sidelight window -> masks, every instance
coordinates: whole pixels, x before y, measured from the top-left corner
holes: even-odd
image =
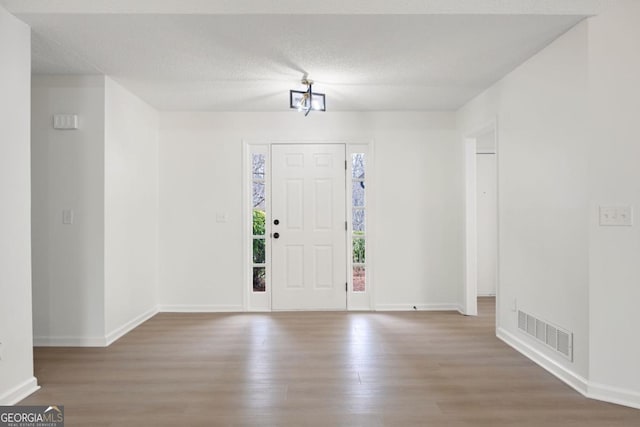
[[[365,174],[366,166],[364,153],[352,153],[352,160],[352,218],[352,290],[355,292],[362,292],[366,291],[366,186]]]
[[[265,292],[266,288],[266,195],[265,191],[266,165],[266,154],[253,153],[252,156],[252,261],[253,292]]]

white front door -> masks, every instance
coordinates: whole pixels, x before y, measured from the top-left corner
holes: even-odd
[[[347,261],[346,240],[345,146],[341,144],[325,144],[283,145],[273,144],[272,149],[272,226],[272,256],[271,260],[272,310],[346,310],[346,269]]]

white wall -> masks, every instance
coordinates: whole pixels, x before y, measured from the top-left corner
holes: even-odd
[[[158,183],[157,112],[106,76],[34,76],[32,94],[32,156],[34,335],[36,345],[106,345],[155,312],[157,301],[157,231]],[[52,115],[61,113],[79,114],[79,130],[53,130]],[[74,209],[74,222],[71,226],[62,223],[63,209]]]
[[[500,291],[497,312],[499,329],[519,339],[571,373],[586,378],[589,370],[588,255],[588,210],[587,153],[584,149],[588,133],[584,128],[587,118],[587,24],[582,22],[465,106],[458,113],[459,130],[464,134],[483,126],[497,117],[498,124],[499,158],[498,162],[499,184],[500,269],[499,273]],[[569,361],[518,332],[516,312],[511,310],[515,299],[520,309],[574,332],[574,362]]]
[[[140,317],[154,312],[157,302],[157,227],[158,205],[158,118],[155,110],[107,76],[105,90],[105,289],[106,331],[108,337]]]
[[[30,179],[30,28],[0,8],[0,117],[0,198],[2,205],[0,214],[0,405],[14,403],[37,389],[37,383],[33,375],[31,286],[31,280]]]
[[[32,86],[32,166],[33,248],[34,334],[36,344],[73,344],[80,345],[102,339],[104,332],[104,76],[34,76]],[[61,113],[79,114],[79,130],[53,130],[52,115]],[[74,222],[71,226],[63,224],[62,213],[64,209],[74,209]]]
[[[459,305],[463,274],[462,221],[462,192],[463,160],[461,148],[456,142],[455,115],[447,113],[318,113],[305,117],[294,112],[279,113],[160,113],[159,301],[161,306],[205,306],[211,309],[242,309],[243,265],[242,204],[242,140],[264,141],[275,140],[331,140],[352,141],[375,140],[376,224],[368,224],[369,230],[375,229],[375,307],[387,309],[409,309],[414,305],[425,308],[441,304],[450,307]],[[229,222],[216,223],[216,213],[229,213]]]
[[[590,241],[590,300],[591,320],[590,343],[591,352],[590,371],[594,394],[619,395],[628,401],[629,394],[633,394],[635,405],[640,408],[640,343],[636,329],[640,296],[640,204],[640,138],[638,123],[640,116],[640,1],[617,1],[601,15],[589,20],[589,62],[592,117],[589,122],[592,126],[589,187],[590,191],[589,221]],[[598,227],[598,205],[631,205],[635,211],[634,227]]]
[[[640,152],[637,124],[640,111],[640,3],[629,0],[609,1],[602,14],[584,21],[464,107],[457,114],[462,132],[498,116],[499,141],[500,289],[498,308],[500,336],[588,396],[640,408],[640,343],[634,328],[640,297],[640,228],[636,217],[640,204],[638,159]],[[517,332],[515,314],[510,309],[516,297],[519,307],[574,332],[574,363],[570,362],[549,352],[545,347]],[[599,227],[598,207],[630,205],[637,212],[633,227]]]

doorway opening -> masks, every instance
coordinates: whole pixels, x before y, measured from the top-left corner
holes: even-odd
[[[477,296],[498,296],[499,288],[499,261],[498,182],[498,147],[496,121],[491,123],[474,132],[470,133],[465,139],[466,204],[466,260],[463,313],[467,315],[477,315]]]

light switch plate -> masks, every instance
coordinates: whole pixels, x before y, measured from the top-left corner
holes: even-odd
[[[65,130],[74,130],[79,128],[79,122],[78,115],[72,114],[57,114],[53,116],[53,125],[54,129]]]
[[[71,209],[67,209],[63,210],[63,224],[68,225],[72,225],[74,222],[74,211]]]
[[[633,226],[633,210],[631,206],[625,205],[627,206],[599,206],[599,226]]]

